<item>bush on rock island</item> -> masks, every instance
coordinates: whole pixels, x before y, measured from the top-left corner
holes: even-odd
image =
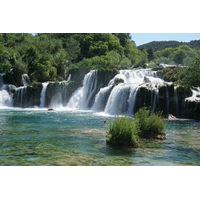
[[[146,107],[141,107],[136,114],[135,121],[136,124],[138,124],[140,130],[139,135],[140,138],[149,139],[166,139],[166,134],[163,132],[165,127],[164,121],[161,115],[161,112],[153,113],[152,113],[150,109]]]
[[[135,120],[129,117],[116,117],[114,121],[113,122],[108,124],[107,138],[106,142],[109,144],[116,145],[127,146],[138,147],[139,145],[139,139],[157,139],[161,140],[166,139],[166,134],[163,132],[165,127],[164,121],[161,116],[160,112],[156,113],[152,113],[151,110],[146,107],[144,107],[139,109],[135,116]]]
[[[136,147],[138,146],[138,142],[139,138],[138,135],[139,129],[137,124],[135,123],[132,122],[134,121],[130,118],[126,117],[118,117],[120,118],[115,118],[114,122],[109,124],[108,125],[107,137],[108,137],[106,141],[107,141],[108,144],[119,145],[126,145]]]

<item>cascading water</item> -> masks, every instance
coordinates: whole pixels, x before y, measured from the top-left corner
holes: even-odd
[[[12,96],[10,92],[10,88],[12,88],[15,86],[11,87],[13,86],[4,85],[3,77],[4,76],[0,75],[0,107],[8,107],[12,106]]]
[[[97,82],[98,77],[97,76],[97,71],[93,70],[86,74],[83,82],[83,86],[75,91],[68,103],[66,107],[73,109],[91,109],[97,112],[103,112],[103,111],[107,114],[115,115],[120,114],[125,114],[132,115],[136,110],[135,106],[137,94],[141,87],[148,88],[151,92],[151,96],[150,101],[152,108],[155,112],[158,101],[159,86],[164,84],[164,81],[162,79],[158,78],[156,72],[149,69],[143,69],[141,70],[120,70],[118,74],[112,79],[111,79],[106,87],[98,88],[102,86]],[[91,99],[94,98],[94,101]]]
[[[174,99],[176,106],[176,116],[178,117],[179,116],[178,107],[178,100],[177,87],[174,87]]]
[[[16,97],[14,99],[14,105],[17,107],[26,107],[26,97],[25,99],[26,93],[26,86],[22,86],[17,88],[16,89]]]
[[[152,92],[151,107],[152,107],[154,111],[156,107],[156,102],[158,98],[158,89],[156,85],[158,85],[164,82],[162,79],[158,78],[156,72],[148,70],[120,70],[120,73],[113,78],[109,83],[109,85],[113,85],[117,79],[122,79],[125,83],[121,83],[114,87],[114,88],[110,94],[104,111],[108,114],[115,115],[123,113],[125,114],[131,115],[134,113],[135,109],[135,104],[137,96],[137,93],[142,85],[149,83],[155,83],[151,85],[153,85]]]
[[[135,105],[136,95],[139,88],[135,85],[133,85],[132,84],[131,89],[128,100],[128,105],[129,105],[127,113],[128,115],[132,115],[134,113]]]
[[[45,106],[45,104],[46,90],[49,83],[48,82],[44,82],[43,84],[42,82],[42,89],[40,99],[40,108],[44,108]]]
[[[31,83],[29,76],[26,74],[22,74],[22,81],[24,86],[28,86],[32,84]]]
[[[114,87],[109,97],[108,101],[106,105],[105,112],[107,114],[115,115],[123,113],[125,113],[127,110],[128,103],[127,100],[129,96],[130,90],[131,85],[126,85],[123,83],[121,83]]]
[[[199,87],[192,89],[192,96],[185,99],[187,101],[191,101],[200,102],[200,87]]]
[[[92,102],[92,98],[96,95],[97,85],[97,71],[93,70],[91,71],[85,75],[83,82],[83,86],[77,89],[72,96],[69,101],[67,105],[68,108],[77,109],[83,109],[81,110],[89,109],[90,105]]]
[[[92,110],[98,112],[103,112],[105,108],[106,104],[112,89],[113,89],[112,86],[106,86],[108,87],[101,88],[97,95],[96,95],[94,103],[92,107]]]
[[[24,80],[28,80],[26,75],[21,76],[25,86],[23,86],[16,88],[15,86],[4,84],[2,75],[0,75],[0,107],[6,107],[10,106],[27,108],[25,107],[38,107],[43,108],[47,107],[52,108],[67,109],[92,110],[96,112],[102,112],[113,115],[126,114],[130,116],[136,113],[138,109],[144,106],[151,107],[152,111],[162,110],[164,115],[171,114],[181,117],[187,117],[189,112],[192,113],[196,106],[188,103],[191,102],[200,102],[200,88],[192,89],[193,96],[185,99],[185,97],[181,90],[180,90],[171,83],[168,83],[157,77],[157,72],[153,71],[150,69],[141,69],[139,70],[120,70],[117,75],[117,72],[102,70],[104,71],[93,70],[86,74],[83,81],[83,86],[75,90],[76,85],[71,85],[71,83],[67,83],[71,77],[70,75],[67,81],[36,84],[32,86],[28,87],[28,83]],[[185,104],[181,102],[186,102]]]
[[[167,114],[169,114],[169,94],[168,87],[166,87],[166,102]]]
[[[69,82],[71,78],[71,74],[70,73],[66,82]]]

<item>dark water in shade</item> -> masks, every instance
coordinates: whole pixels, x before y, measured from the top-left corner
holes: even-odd
[[[113,147],[106,144],[106,133],[107,127],[104,121],[108,121],[114,118],[109,116],[98,115],[92,112],[86,112],[76,111],[72,112],[65,110],[49,111],[42,109],[0,109],[0,166],[58,166],[62,165],[67,166],[75,165],[84,166],[94,166],[92,165],[103,166],[165,166],[200,165],[200,122],[185,120],[166,122],[167,127],[165,131],[167,139],[163,141],[140,141],[140,146],[137,148]]]

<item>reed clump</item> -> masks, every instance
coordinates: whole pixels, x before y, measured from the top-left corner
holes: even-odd
[[[107,143],[111,144],[120,145],[125,145],[138,146],[138,142],[139,138],[138,134],[139,130],[138,125],[135,123],[133,123],[133,119],[126,117],[118,117],[120,118],[115,118],[114,122],[108,124],[107,139]]]
[[[113,122],[108,124],[107,138],[106,142],[110,144],[121,145],[130,145],[136,147],[140,144],[138,142],[139,140],[140,139],[162,139],[160,140],[166,139],[166,134],[163,132],[165,127],[164,121],[162,117],[161,112],[153,113],[152,113],[150,109],[151,108],[143,107],[135,114],[135,119],[127,117],[120,117],[116,118]]]
[[[135,115],[135,123],[138,124],[140,132],[139,131],[139,136],[140,138],[151,139],[162,139],[160,138],[166,139],[166,136],[164,132],[165,126],[164,121],[162,117],[162,113],[160,112],[152,113],[150,109],[146,107],[142,107],[142,108],[138,110],[138,111]]]

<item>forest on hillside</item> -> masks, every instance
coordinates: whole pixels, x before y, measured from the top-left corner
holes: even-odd
[[[150,48],[151,46],[153,50],[154,51],[158,51],[162,50],[166,48],[174,48],[178,47],[182,45],[186,45],[190,47],[191,48],[198,50],[200,50],[200,40],[191,40],[190,42],[186,42],[170,41],[154,41],[138,46],[139,49],[146,49],[146,50]]]
[[[28,74],[32,82],[57,81],[66,80],[67,76],[72,73],[76,73],[83,69],[87,71],[94,69],[108,68],[125,69],[129,69],[133,67],[158,67],[159,63],[163,63],[175,65],[190,66],[195,58],[199,57],[200,51],[185,44],[179,45],[178,47],[172,43],[170,47],[169,46],[161,50],[156,50],[153,45],[146,48],[136,47],[134,40],[129,33],[45,33],[33,35],[28,33],[0,33],[0,73],[1,73],[14,77],[18,86],[21,85],[20,80],[23,73]]]

